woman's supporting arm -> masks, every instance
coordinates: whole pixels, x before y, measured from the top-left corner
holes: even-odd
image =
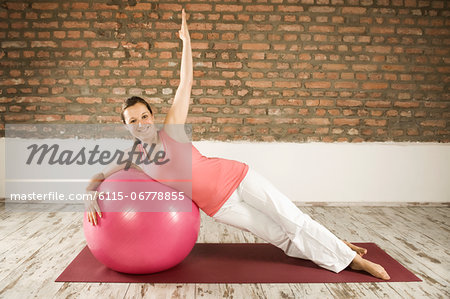
[[[182,24],[180,32],[179,30],[180,37],[183,42],[183,48],[181,60],[180,79],[180,83],[174,98],[173,103],[165,119],[164,124],[185,124],[189,109],[189,105],[193,80],[193,64],[191,42],[187,26],[185,10],[183,8],[182,15]]]
[[[127,164],[128,163],[122,163],[120,164],[114,163],[112,164],[107,166],[103,171],[96,174],[92,177],[87,187],[86,186],[86,191],[93,191],[97,190],[98,186],[107,178],[113,174],[117,172],[126,168]],[[139,166],[134,163],[131,163],[130,168],[134,168],[143,171]],[[126,154],[127,153],[131,152],[132,148],[126,150]],[[132,158],[135,159],[135,157]]]
[[[91,199],[84,202],[87,215],[88,221],[94,225],[97,225],[98,221],[97,220],[97,214],[102,218],[102,214],[97,201],[99,195],[96,191],[99,185],[108,177],[114,173],[126,168],[126,163],[116,164],[116,163],[108,166],[101,172],[98,173],[93,176],[90,181],[86,188],[87,193],[91,194]],[[131,163],[131,168],[134,168],[143,171],[141,168],[134,163]],[[128,153],[133,149],[129,148],[124,152]]]

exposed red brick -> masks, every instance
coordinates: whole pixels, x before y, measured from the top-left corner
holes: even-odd
[[[356,89],[358,87],[358,83],[356,82],[336,82],[334,85],[335,88],[341,89]]]
[[[339,126],[344,126],[348,125],[353,126],[359,125],[361,120],[360,119],[356,119],[340,118],[335,118],[337,119],[333,119],[333,124]]]
[[[318,32],[327,33],[334,32],[334,26],[329,26],[321,25],[323,26],[313,25],[315,26],[311,26],[308,28],[308,32]]]
[[[421,125],[425,127],[440,127],[445,128],[447,124],[447,121],[445,120],[427,120],[420,122],[420,126]]]
[[[406,101],[395,101],[393,105],[394,107],[407,108],[416,108],[420,106],[420,103],[416,102]]]
[[[374,53],[387,54],[391,52],[392,51],[392,47],[390,46],[366,46],[366,51],[370,53]]]
[[[221,68],[231,69],[230,68],[238,69],[242,68],[242,63],[240,62],[217,62],[216,65],[216,67]]]
[[[114,41],[93,41],[91,44],[92,47],[95,48],[117,48],[119,45],[119,43]]]
[[[62,116],[61,115],[57,115],[53,114],[54,115],[49,115],[35,114],[34,117],[35,120],[39,122],[51,122],[61,120]]]
[[[385,26],[372,26],[370,29],[370,33],[375,34],[394,34],[395,27]]]
[[[256,125],[267,124],[271,122],[271,119],[269,118],[246,118],[245,121],[246,124],[251,124]]]
[[[166,49],[177,48],[179,47],[179,43],[175,42],[155,42],[154,45],[155,48],[158,49]]]
[[[279,6],[278,7],[278,11],[283,12],[287,12],[291,13],[298,12],[303,12],[304,10],[303,6],[287,5],[281,5]]]
[[[272,101],[272,99],[265,99],[260,98],[256,99],[252,99],[248,100],[247,104],[251,106],[262,105],[270,105]]]
[[[75,22],[77,21],[65,21],[62,23],[62,27],[65,28],[71,28],[69,29],[78,28],[89,28],[90,25],[89,22],[85,21]]]
[[[324,81],[322,82],[305,82],[306,89],[307,88],[325,88],[330,88],[332,83]]]
[[[331,13],[336,11],[336,7],[328,6],[312,6],[308,8],[308,12],[309,11],[313,13]]]
[[[218,98],[220,99],[214,98],[200,98],[199,100],[199,104],[203,104],[220,105],[224,105],[226,104],[226,100],[223,98]]]
[[[304,123],[310,125],[328,125],[330,124],[330,120],[327,118],[306,118],[308,119],[304,119]]]
[[[389,86],[388,85],[387,83],[379,82],[378,83],[372,82],[366,82],[368,83],[363,83],[362,86],[363,89],[385,89]]]
[[[344,14],[365,14],[367,11],[367,9],[363,7],[343,7],[341,11],[343,15]]]
[[[242,45],[242,49],[245,50],[268,50],[270,48],[270,44],[260,43],[245,43]]]
[[[411,28],[405,27],[401,27],[396,29],[398,34],[411,35],[422,35],[423,33],[422,29],[418,28]]]
[[[230,4],[224,5],[220,4],[216,4],[215,9],[215,11],[220,12],[240,12],[243,10],[243,6],[241,5],[236,5]]]
[[[363,105],[362,101],[358,100],[339,100],[339,98],[336,102],[337,106],[354,107],[362,106]]]
[[[246,12],[247,11],[254,12],[270,12],[274,11],[274,7],[270,5],[249,5],[245,7]]]
[[[43,2],[41,3],[32,3],[31,6],[32,9],[41,10],[53,10],[59,7],[59,3],[58,2],[54,3],[47,3]]]
[[[245,85],[251,87],[263,88],[272,87],[273,82],[269,81],[249,81],[245,82]]]
[[[220,124],[226,124],[230,123],[235,124],[242,124],[242,119],[238,118],[231,118],[218,117],[217,119],[217,123]]]
[[[365,125],[372,126],[386,126],[387,122],[386,120],[378,119],[365,119],[364,121]]]
[[[377,0],[375,8],[352,1],[302,0],[299,5],[283,1],[229,2],[225,1],[173,3],[139,1],[132,6],[125,3],[89,1],[62,2],[46,0],[29,3],[6,1],[0,15],[0,137],[6,122],[120,122],[120,105],[124,98],[136,94],[148,100],[153,106],[157,121],[163,122],[180,82],[180,61],[183,43],[178,37],[182,7],[187,10],[194,66],[194,78],[188,122],[193,124],[194,139],[236,140],[243,139],[263,141],[329,142],[401,141],[450,142],[449,106],[450,94],[447,87],[450,73],[449,45],[450,23],[438,12],[445,8],[445,1]],[[425,7],[428,14],[418,14]]]
[[[151,4],[152,3],[136,3],[136,4],[132,6],[130,5],[125,7],[125,10],[128,11],[150,11],[152,9]]]
[[[88,46],[87,42],[85,41],[62,41],[61,44],[63,48],[87,48]]]
[[[64,118],[66,121],[71,122],[87,122],[89,120],[90,116],[88,115],[65,115]]]
[[[75,100],[79,103],[86,104],[102,103],[102,99],[98,97],[80,97]]]
[[[87,10],[89,7],[89,3],[81,2],[74,2],[76,3],[71,3],[71,8],[75,10],[79,9],[82,10]]]

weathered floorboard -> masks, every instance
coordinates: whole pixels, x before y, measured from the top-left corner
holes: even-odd
[[[374,242],[402,264],[424,280],[423,282],[397,283],[382,282],[378,283],[319,284],[148,284],[108,283],[55,283],[55,279],[82,249],[85,245],[82,227],[82,213],[72,212],[29,212],[11,213],[5,210],[0,211],[0,298],[90,298],[95,297],[106,298],[284,298],[450,298],[450,266],[449,253],[450,227],[448,207],[418,206],[387,207],[367,206],[301,206],[301,210],[308,214],[342,239],[355,242]],[[219,243],[243,242],[252,243],[265,242],[250,233],[216,222],[202,213],[202,222],[198,242]]]

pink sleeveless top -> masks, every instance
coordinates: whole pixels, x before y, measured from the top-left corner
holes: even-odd
[[[151,177],[179,191],[184,191],[197,205],[201,209],[209,216],[213,216],[223,205],[242,181],[247,173],[249,168],[247,164],[233,160],[218,158],[211,158],[203,156],[191,143],[181,143],[173,139],[163,129],[158,132],[166,154],[166,156],[160,160],[170,159],[169,163],[162,165],[148,164],[150,165],[140,164],[141,168]],[[141,145],[141,151],[146,152]],[[191,157],[187,157],[190,153]]]

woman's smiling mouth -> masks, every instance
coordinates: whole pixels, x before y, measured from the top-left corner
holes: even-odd
[[[150,126],[143,126],[145,127],[137,128],[137,132],[142,133],[148,131],[148,130]]]

